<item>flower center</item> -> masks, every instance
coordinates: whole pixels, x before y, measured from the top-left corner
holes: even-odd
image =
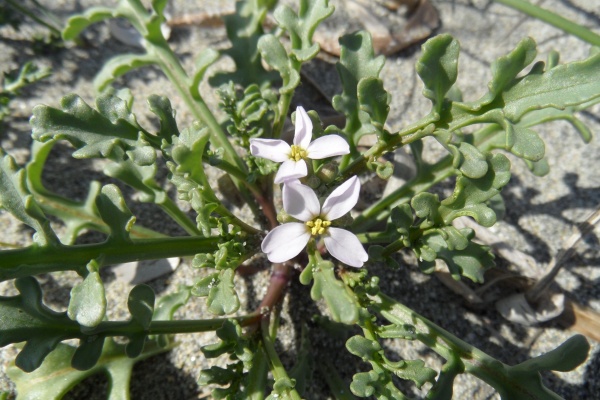
[[[291,151],[289,155],[290,160],[298,161],[302,159],[307,157],[307,151],[297,145],[291,145]]]
[[[310,221],[308,221],[305,223],[309,228],[310,231],[312,236],[320,235],[326,233],[327,229],[331,224],[331,222],[326,220],[324,220],[320,218],[320,217]]]

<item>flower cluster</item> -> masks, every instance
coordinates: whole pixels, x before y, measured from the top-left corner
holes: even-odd
[[[275,177],[275,183],[283,183],[283,207],[286,213],[300,221],[286,223],[275,228],[266,235],[261,247],[271,262],[284,262],[298,255],[310,241],[322,237],[326,248],[333,257],[352,267],[361,267],[368,260],[368,256],[358,238],[352,232],[332,226],[332,222],[349,212],[357,203],[360,190],[360,182],[356,176],[350,178],[333,191],[321,205],[317,196],[311,188],[301,183],[298,179],[307,176],[308,170],[305,159],[321,159],[349,153],[349,147],[346,141],[338,135],[327,135],[312,141],[312,122],[303,107],[297,107],[295,133],[292,146],[281,140],[267,139],[251,139],[250,151],[253,155],[282,163]]]

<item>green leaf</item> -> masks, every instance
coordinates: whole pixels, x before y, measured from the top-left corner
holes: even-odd
[[[390,109],[389,105],[391,100],[391,95],[387,92],[383,86],[383,80],[375,77],[365,77],[358,82],[357,89],[357,96],[360,109],[370,115],[370,122],[380,131],[384,129],[384,125],[387,119]]]
[[[97,92],[102,92],[117,78],[135,69],[145,66],[157,64],[157,57],[146,54],[124,54],[113,57],[105,63],[94,79],[93,84]]]
[[[383,56],[375,57],[370,34],[362,31],[352,34],[346,35],[340,38],[341,53],[340,54],[340,61],[335,65],[342,83],[343,91],[341,95],[335,95],[332,100],[333,107],[346,116],[346,124],[344,131],[353,139],[351,145],[356,143],[360,135],[377,132],[377,128],[371,124],[372,118],[376,125],[381,125],[381,121],[387,114],[387,107],[389,100],[378,78],[385,61]],[[375,96],[380,100],[386,99],[382,104],[375,105],[369,96]],[[364,83],[360,83],[363,79],[367,79]]]
[[[348,339],[346,343],[346,347],[350,353],[359,357],[365,362],[372,361],[380,361],[380,353],[382,349],[378,342],[373,340],[370,340],[360,335],[356,335]]]
[[[93,260],[87,265],[88,273],[83,282],[75,285],[72,290],[67,313],[70,318],[76,321],[81,325],[87,327],[96,327],[103,319],[106,312],[106,300],[104,287],[98,271],[99,267],[97,261]]]
[[[153,290],[149,285],[141,284],[134,287],[131,291],[128,298],[128,308],[132,316],[132,321],[134,321],[145,329],[147,329],[151,323],[154,312],[155,295]]]
[[[390,378],[383,378],[380,374],[373,370],[370,371],[354,374],[350,387],[350,389],[354,395],[361,397],[369,397],[375,395],[378,399],[399,400],[409,399],[405,395],[394,386]]]
[[[209,311],[217,315],[224,315],[232,313],[238,310],[240,306],[240,303],[237,294],[235,290],[235,286],[233,281],[235,273],[235,269],[225,269],[220,271],[218,277],[209,289],[207,302],[209,307]]]
[[[513,123],[517,122],[528,113],[543,108],[555,108],[560,110],[594,100],[597,101],[600,96],[600,53],[596,53],[585,60],[559,65],[543,73],[531,73],[519,79],[507,90],[501,95],[504,105],[503,110],[506,117]]]
[[[245,87],[255,83],[262,87],[268,86],[273,80],[277,79],[277,74],[267,71],[263,68],[257,43],[263,34],[262,24],[268,10],[268,5],[257,1],[248,1],[244,2],[236,2],[236,13],[223,17],[228,37],[233,46],[221,52],[232,58],[236,66],[235,72],[222,72],[214,75],[209,81],[212,86],[220,86],[231,81]]]
[[[488,163],[484,154],[483,154],[474,146],[465,142],[461,142],[458,148],[461,156],[461,160],[459,168],[462,173],[469,178],[473,178],[475,179],[483,177],[488,171]]]
[[[130,242],[130,231],[136,219],[126,205],[121,193],[117,186],[111,184],[103,187],[100,194],[96,199],[96,205],[99,213],[102,219],[109,227],[110,231],[110,235],[108,240],[112,240],[124,242]]]
[[[67,22],[62,34],[63,39],[67,41],[75,39],[81,32],[89,26],[97,22],[114,17],[115,9],[107,7],[91,7],[86,10],[85,13],[71,17]]]
[[[19,90],[28,85],[47,77],[51,74],[51,70],[47,67],[39,68],[31,61],[23,64],[20,68],[4,73],[4,78],[2,84],[2,91],[0,94],[5,95],[8,93],[15,95],[19,93]]]
[[[490,103],[500,95],[514,83],[517,76],[523,69],[533,62],[537,54],[536,45],[535,41],[531,38],[526,38],[521,40],[514,50],[505,56],[503,56],[494,61],[491,66],[492,72],[492,80],[488,83],[489,92],[480,100],[476,102],[478,107],[486,105]]]
[[[531,375],[535,372],[546,371],[559,371],[564,372],[571,371],[586,361],[590,348],[588,341],[583,335],[574,335],[555,349],[549,352],[528,360],[511,368],[510,375],[515,376],[523,374],[527,374]]]
[[[283,85],[280,89],[280,93],[284,94],[292,92],[300,83],[300,75],[289,58],[285,49],[277,37],[271,34],[262,36],[258,42],[258,49],[265,62],[278,71],[283,81]]]
[[[316,301],[324,299],[330,311],[334,321],[349,324],[354,324],[358,319],[358,307],[356,299],[352,293],[346,287],[343,282],[337,279],[334,274],[333,263],[326,261],[322,261],[315,265],[306,267],[311,269],[314,282],[311,291],[311,297]]]
[[[199,92],[199,86],[203,79],[207,69],[215,62],[217,61],[220,55],[217,51],[211,48],[207,48],[200,53],[195,62],[196,71],[193,76],[192,82],[190,85],[190,92],[194,94]]]
[[[228,368],[223,368],[216,366],[214,366],[207,369],[202,370],[198,379],[198,384],[201,386],[210,385],[208,384],[226,385],[230,383],[237,375],[237,371],[233,371]]]
[[[433,102],[433,112],[439,113],[444,103],[444,98],[455,82],[457,77],[458,64],[458,60],[460,48],[458,41],[448,34],[441,34],[427,41],[422,47],[422,54],[416,65],[416,69],[425,86],[422,94]]]
[[[236,320],[226,320],[220,328],[216,330],[216,334],[220,341],[210,345],[203,346],[201,349],[204,355],[208,358],[214,358],[226,353],[233,355],[238,359],[246,363],[252,360],[253,354],[251,350],[249,341],[244,337],[241,326],[239,324]]]
[[[60,243],[54,232],[51,228],[48,220],[34,199],[26,184],[26,173],[24,169],[18,167],[14,159],[9,155],[4,155],[0,161],[0,206],[22,222],[33,228],[36,232],[33,237],[35,243],[41,246],[52,245],[57,245]],[[1,148],[0,155],[3,155]]]
[[[12,364],[7,369],[7,375],[15,384],[20,399],[27,400],[59,400],[75,386],[87,378],[99,373],[105,373],[111,383],[108,387],[108,398],[129,398],[129,384],[134,364],[149,357],[168,350],[149,345],[144,353],[134,359],[127,358],[124,354],[124,345],[117,344],[112,340],[106,340],[97,363],[93,368],[83,371],[75,369],[70,365],[70,360],[76,357],[76,351],[74,347],[63,344],[59,344],[56,349],[47,356],[40,368],[31,373],[27,373]]]
[[[545,153],[545,144],[536,132],[530,129],[516,125],[506,124],[506,148],[517,156],[527,160],[535,162],[541,160]]]
[[[0,348],[8,344],[28,341],[15,360],[17,367],[29,372],[34,370],[40,366],[45,356],[62,340],[76,334],[79,329],[78,324],[70,320],[65,313],[58,313],[51,310],[42,303],[42,293],[38,282],[32,277],[16,279],[15,286],[21,294],[10,297],[0,297],[0,333]]]
[[[187,303],[191,295],[191,286],[180,286],[177,292],[162,296],[158,300],[154,309],[152,320],[155,321],[165,321],[172,320],[175,312],[181,307]]]
[[[61,99],[61,106],[63,111],[43,105],[35,106],[30,122],[33,128],[32,135],[34,139],[43,142],[54,139],[64,139],[70,142],[77,150],[73,153],[73,157],[80,158],[108,157],[112,152],[114,147],[120,147],[126,152],[135,150],[140,132],[145,132],[138,124],[128,104],[123,100],[113,95],[105,94],[98,97],[96,101],[97,111],[88,106],[79,96],[72,94]]]
[[[428,234],[423,237],[422,242],[424,244],[436,254],[435,258],[442,259],[446,264],[453,278],[459,280],[461,275],[480,283],[484,282],[484,275],[485,271],[494,265],[494,258],[488,247],[475,243],[471,241],[474,235],[472,231],[468,229],[459,230],[468,241],[466,247],[458,249],[448,245],[448,241],[439,233]]]
[[[319,24],[333,13],[334,7],[329,5],[327,0],[301,0],[298,13],[295,13],[291,8],[284,4],[279,5],[274,12],[274,17],[280,27],[286,30],[290,36],[292,47],[292,53],[296,60],[301,62],[305,62],[316,56],[319,50],[319,45],[312,42],[312,37]]]
[[[487,155],[489,167],[487,173],[482,177],[478,179],[472,179],[465,176],[458,176],[455,189],[452,196],[442,201],[439,210],[441,216],[446,224],[450,224],[452,220],[460,216],[469,216],[473,218],[480,224],[487,227],[491,226],[495,223],[496,219],[495,213],[484,203],[499,193],[500,189],[506,185],[510,178],[510,161],[502,154]]]

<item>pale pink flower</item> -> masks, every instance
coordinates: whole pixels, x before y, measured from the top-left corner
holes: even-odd
[[[297,179],[307,176],[307,168],[306,159],[322,159],[349,153],[349,145],[340,135],[328,135],[318,138],[311,142],[313,126],[310,118],[302,106],[298,106],[296,112],[295,135],[291,146],[283,140],[275,139],[264,139],[256,138],[250,139],[250,150],[252,155],[259,157],[268,159],[272,161],[282,163],[274,179],[274,183],[281,183],[289,179]]]
[[[356,205],[360,190],[360,181],[354,176],[335,189],[326,199],[321,207],[317,196],[311,188],[302,184],[297,180],[286,181],[283,187],[283,205],[285,212],[303,222],[290,222],[279,226],[270,231],[263,241],[261,247],[263,251],[271,262],[284,262],[298,255],[307,244],[312,237],[322,236],[327,249],[332,256],[351,267],[360,267],[368,260],[368,256],[358,238],[349,231],[331,226],[331,221],[341,217],[347,213]]]

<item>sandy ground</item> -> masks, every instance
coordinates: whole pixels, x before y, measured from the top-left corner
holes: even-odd
[[[513,157],[513,178],[503,193],[507,206],[506,218],[492,229],[502,239],[535,258],[541,269],[575,230],[575,225],[586,218],[600,203],[600,178],[597,173],[600,145],[597,138],[586,146],[570,125],[558,121],[536,129],[546,141],[551,172],[541,179],[531,175],[523,163]],[[434,278],[417,272],[407,256],[406,267],[392,273],[377,264],[369,268],[381,277],[383,290],[458,336],[505,363],[515,364],[554,348],[575,333],[552,321],[530,329],[503,320],[492,306],[482,309],[473,308]],[[539,45],[538,60],[544,60],[550,50],[559,50],[562,62],[580,59],[588,54],[590,45],[547,25],[491,1],[433,0],[443,22],[437,33],[448,32],[462,42],[458,83],[467,99],[475,99],[485,92],[492,60],[510,51],[523,37],[532,36]],[[33,107],[39,103],[57,107],[61,97],[73,91],[92,104],[95,95],[91,82],[104,61],[131,49],[110,38],[105,24],[98,24],[85,32],[89,46],[74,47],[38,57],[38,63],[52,67],[54,76],[27,89],[12,104],[13,113],[0,128],[0,144],[20,162],[27,161],[30,130],[27,122]],[[138,364],[132,380],[132,399],[175,399],[206,398],[209,393],[196,385],[199,370],[208,365],[198,348],[214,340],[212,334],[180,336],[181,345],[171,352]],[[394,130],[409,124],[428,112],[429,102],[419,94],[423,88],[413,68],[421,47],[415,45],[388,58],[382,74],[386,88],[392,95],[389,128]],[[597,229],[577,246],[577,251],[558,277],[556,285],[574,300],[600,313],[600,249]],[[59,193],[80,199],[84,197],[90,180],[110,181],[101,174],[102,162],[70,160],[70,149],[64,146],[53,153],[45,178],[48,186]],[[589,360],[573,372],[544,374],[543,381],[567,400],[600,398],[600,355],[597,342],[593,342]],[[130,87],[136,99],[135,110],[141,124],[154,124],[144,100],[151,93],[169,94],[182,128],[191,122],[191,116],[158,70],[142,68],[117,81],[117,87]],[[283,306],[283,324],[278,344],[284,364],[293,366],[301,326],[296,316],[317,313],[321,310],[310,301],[307,288],[293,281]],[[205,47],[226,47],[223,28],[200,28],[191,26],[175,28],[170,43],[190,71],[195,56]],[[7,28],[0,29],[0,69],[5,71],[33,57],[27,40],[36,29],[27,25],[19,33]],[[328,358],[349,383],[352,373],[367,368],[360,360],[342,351],[344,340],[319,337],[315,335],[312,339],[317,363]],[[600,5],[595,1],[573,0],[546,0],[537,3],[600,33]],[[41,278],[47,304],[59,310],[67,306],[70,287],[79,280],[73,273]],[[112,319],[126,316],[125,294],[132,287],[106,270],[107,294]],[[238,291],[247,311],[253,309],[266,289],[267,271],[250,278],[238,278]],[[461,376],[455,382],[455,399],[499,399],[489,386],[469,376]],[[184,262],[174,273],[150,282],[159,295],[175,290],[179,284],[192,284],[201,272],[192,269]],[[440,365],[440,359],[430,351],[402,341],[390,341],[385,348],[393,357],[423,358],[431,365]],[[333,63],[320,59],[307,69],[325,92],[335,93],[339,87]],[[155,207],[131,203],[139,221],[164,232],[179,233],[177,227],[165,220]],[[31,233],[0,210],[1,241],[22,244],[28,243]],[[82,383],[67,397],[75,399],[105,399],[108,382],[101,376]],[[231,8],[232,1],[175,2],[174,15],[180,15]],[[17,353],[13,347],[0,349],[0,390],[15,391],[5,373],[8,362]],[[91,1],[45,2],[62,17],[84,9]],[[177,314],[182,318],[201,318],[207,315],[203,299],[194,299]],[[595,134],[600,127],[600,109],[596,106],[580,116]],[[306,399],[325,399],[324,382],[317,372]],[[206,83],[201,89],[213,106],[212,90]],[[14,293],[10,283],[2,283],[0,288],[4,294]],[[310,102],[312,98],[298,97],[293,102]],[[431,145],[432,154],[440,150]],[[132,191],[124,190],[130,200]],[[235,209],[241,216],[246,211]]]

